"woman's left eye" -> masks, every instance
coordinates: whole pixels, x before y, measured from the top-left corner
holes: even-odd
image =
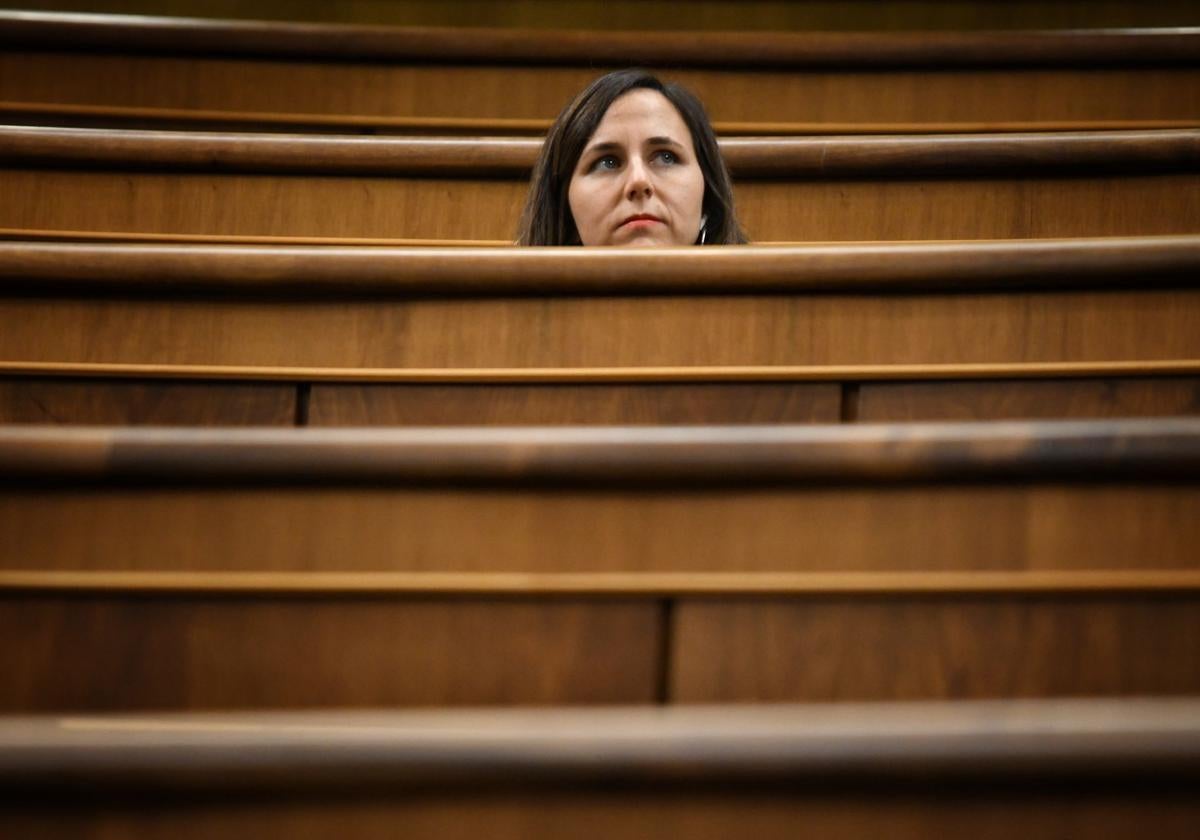
[[[656,153],[656,156],[660,162],[668,164],[675,164],[679,162],[678,156],[674,152],[666,150],[662,150]]]

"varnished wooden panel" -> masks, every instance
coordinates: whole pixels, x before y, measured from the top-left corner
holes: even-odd
[[[0,228],[226,235],[512,240],[527,187],[525,181],[452,179],[138,173],[9,169],[0,173],[7,187],[0,205]],[[1200,232],[1200,177],[1189,173],[1139,176],[1102,175],[1072,178],[975,178],[892,180],[771,181],[743,180],[735,188],[740,217],[755,241],[817,241],[1040,238],[1087,236],[1178,234]]]
[[[297,113],[454,117],[551,118],[605,68],[342,63],[13,51],[0,55],[0,100]],[[1008,69],[848,71],[781,71],[691,70],[663,74],[692,88],[705,103],[711,118],[718,121],[797,122],[967,122],[1193,118],[1200,115],[1200,71],[1190,68],[1137,68],[1129,69]]]
[[[0,495],[0,561],[4,569],[197,571],[260,570],[501,572],[702,571],[848,571],[1197,569],[1200,559],[1200,489],[1189,485],[953,486],[855,487],[784,490],[578,491],[346,489],[109,489],[105,491],[10,489]]]
[[[1200,290],[1149,289],[1130,291],[949,294],[639,297],[289,301],[120,298],[11,298],[0,300],[0,358],[14,361],[397,368],[744,365],[929,364],[1175,360],[1200,358]]]
[[[857,400],[857,419],[866,422],[1048,418],[1080,418],[1200,415],[1200,381],[1192,377],[1173,378],[1052,380],[1034,381],[873,383],[861,385]]]
[[[509,704],[644,703],[654,699],[659,607],[653,602],[565,602],[345,597],[279,598],[261,597],[69,597],[8,595],[0,601],[0,710],[18,712],[348,707]]]
[[[840,795],[803,794],[796,791],[705,791],[500,793],[482,792],[372,798],[295,799],[270,802],[200,802],[171,806],[159,802],[67,809],[62,802],[40,805],[24,803],[0,814],[0,821],[20,837],[175,840],[280,836],[304,840],[336,836],[350,840],[391,836],[402,825],[404,837],[443,840],[562,838],[594,839],[680,837],[715,840],[746,836],[784,839],[813,835],[830,840],[853,840],[882,836],[904,840],[967,836],[980,840],[1008,840],[1015,835],[1034,840],[1086,837],[1096,840],[1139,840],[1146,837],[1193,840],[1200,807],[1187,792],[1105,791],[1031,795],[993,790],[964,796],[943,789],[928,795],[888,790]]]
[[[1200,659],[1193,655],[1200,643],[1200,600],[1193,595],[1192,596],[915,598],[686,601],[676,606],[672,639],[670,698],[677,702],[746,702],[1006,698],[1093,695],[1194,694],[1200,691]]]
[[[688,384],[654,383],[650,384],[529,385],[485,384],[445,385],[314,385],[310,397],[309,424],[331,426],[386,425],[471,425],[646,424],[813,422],[838,422],[841,390],[837,384],[766,383]]]
[[[244,384],[240,383],[38,379],[15,378],[0,381],[0,423],[58,423],[114,425],[292,425],[295,419],[296,386],[291,384]]]

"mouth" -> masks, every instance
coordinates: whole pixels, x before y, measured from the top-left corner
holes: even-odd
[[[638,214],[626,218],[618,227],[618,229],[626,229],[632,227],[648,227],[657,224],[664,224],[663,220],[656,216],[648,214]]]

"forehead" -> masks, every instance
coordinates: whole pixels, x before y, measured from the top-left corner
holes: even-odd
[[[655,136],[667,136],[683,144],[691,145],[692,138],[685,122],[673,104],[660,92],[649,89],[636,89],[626,93],[614,100],[599,123],[591,141],[598,142],[621,140],[636,142],[643,138]]]

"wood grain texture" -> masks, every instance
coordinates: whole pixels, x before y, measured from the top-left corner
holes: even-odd
[[[670,696],[674,702],[771,702],[1128,695],[1195,694],[1200,686],[1200,664],[1188,652],[1200,644],[1200,603],[1192,596],[1150,596],[1146,597],[995,598],[961,599],[886,597],[876,599],[698,600],[681,602],[674,611]]]
[[[1200,495],[1194,487],[1143,482],[1135,485],[962,485],[729,491],[723,490],[588,492],[553,489],[542,492],[369,489],[173,489],[169,492],[134,488],[40,490],[27,486],[5,490],[0,498],[0,561],[8,571],[226,572],[231,571],[500,573],[777,572],[1196,570],[1200,559]]]
[[[750,423],[838,422],[841,389],[836,384],[657,384],[637,385],[411,385],[389,386],[353,385],[316,385],[310,396],[309,426],[423,425],[494,425]]]
[[[847,295],[828,294],[696,296],[305,301],[183,299],[161,300],[132,297],[29,297],[0,299],[0,358],[24,362],[263,366],[338,368],[528,368],[783,365],[924,365],[1186,360],[1200,358],[1200,292],[1188,288],[1109,291]]]
[[[0,380],[0,423],[28,423],[53,424],[233,426],[244,425],[293,425],[296,413],[296,386],[282,385],[198,382],[190,383],[97,380],[23,379]]]
[[[1145,593],[1166,592],[1181,594],[1200,590],[1200,571],[1148,569],[1126,570],[1092,570],[1077,571],[821,572],[451,572],[205,571],[0,571],[0,589],[10,592],[93,594],[101,593],[140,594],[187,593],[193,595],[229,594],[290,595],[322,594],[527,596],[553,598],[566,595],[659,598],[695,595],[739,595],[918,594]]]
[[[0,100],[91,105],[327,115],[361,115],[393,117],[552,119],[571,98],[604,70],[619,67],[560,67],[345,63],[39,52],[17,46],[0,53]],[[1200,115],[1199,71],[1192,67],[1092,68],[911,70],[828,69],[800,72],[781,70],[681,70],[663,74],[697,92],[715,122],[918,123],[1197,119]]]
[[[5,168],[0,174],[9,188],[0,204],[0,226],[7,228],[233,236],[279,236],[512,241],[528,185],[523,180],[350,177],[281,175],[133,173]],[[1192,234],[1200,230],[1200,175],[1174,174],[1020,177],[996,180],[963,177],[896,180],[813,180],[747,181],[735,187],[739,217],[755,241],[801,242],[996,239]]]
[[[283,245],[355,247],[364,246],[458,248],[475,247],[493,248],[515,246],[511,240],[441,240],[353,237],[297,237],[152,233],[130,233],[95,231],[52,230],[19,228],[0,228],[0,240],[66,242],[82,242],[124,244],[145,243],[226,245]]]
[[[1184,27],[1153,30],[1102,30],[1002,32],[838,33],[657,32],[500,30],[481,28],[400,27],[90,15],[63,13],[13,12],[0,15],[0,42],[29,48],[138,53],[299,57],[318,60],[408,62],[412,61],[576,64],[580,63],[673,66],[793,67],[798,68],[853,65],[871,68],[905,66],[1026,66],[1196,63],[1200,49],[1200,32]]]
[[[699,840],[725,840],[747,834],[783,840],[811,831],[831,840],[848,840],[883,835],[900,840],[922,840],[931,836],[969,836],[983,840],[1004,840],[1016,833],[1031,840],[1056,840],[1064,836],[1084,836],[1098,840],[1138,840],[1149,834],[1169,840],[1192,840],[1200,810],[1190,792],[1141,795],[1128,792],[1076,793],[1059,797],[988,794],[958,797],[941,793],[929,797],[898,793],[868,797],[718,792],[706,791],[700,794],[556,794],[399,797],[319,802],[293,800],[286,803],[219,803],[171,808],[153,804],[65,809],[60,801],[50,806],[25,803],[3,812],[4,824],[23,836],[52,838],[188,840],[217,836],[249,840],[269,834],[307,840],[335,835],[353,840],[386,836],[403,824],[405,836],[425,840],[466,840],[483,836],[505,839],[570,837],[592,840],[619,837],[685,836]]]
[[[268,173],[454,175],[479,179],[494,176],[527,178],[543,143],[539,138],[489,137],[433,137],[373,138],[295,134],[165,131],[8,126],[0,128],[0,158],[12,165],[106,169]],[[995,175],[1007,173],[1023,175],[1043,171],[1074,173],[1192,171],[1200,160],[1200,130],[1175,130],[984,134],[961,136],[772,137],[726,138],[719,141],[722,154],[734,178],[793,178],[880,177],[892,179],[921,174],[943,177],[956,174]]]
[[[0,705],[6,712],[358,707],[521,704],[642,703],[653,700],[658,612],[655,604],[543,602],[343,597],[303,599],[192,597],[26,597],[6,597],[0,613],[0,658],[6,678],[0,692]]]
[[[1193,377],[1167,378],[919,383],[871,383],[860,386],[857,403],[857,419],[867,422],[892,422],[926,420],[984,420],[989,419],[1200,415],[1200,380]]]

